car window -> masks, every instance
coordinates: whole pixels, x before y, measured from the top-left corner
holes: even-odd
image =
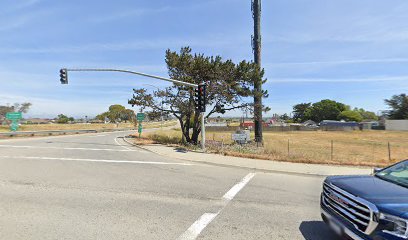
[[[404,162],[399,163],[383,170],[376,174],[376,176],[385,180],[390,181],[403,186],[408,187],[408,161],[404,161]]]

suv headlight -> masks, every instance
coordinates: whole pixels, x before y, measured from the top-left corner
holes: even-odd
[[[388,214],[380,213],[380,219],[388,222],[392,224],[392,227],[388,230],[383,230],[384,233],[386,233],[399,237],[406,239],[408,239],[408,220]]]

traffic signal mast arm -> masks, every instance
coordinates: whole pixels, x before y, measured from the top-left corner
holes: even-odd
[[[196,88],[198,88],[198,85],[196,84],[185,82],[168,78],[161,77],[139,72],[131,71],[132,70],[113,69],[104,69],[82,68],[84,69],[76,68],[68,69],[70,68],[65,68],[60,70],[65,70],[66,74],[69,71],[87,71],[106,72],[121,72],[125,73],[134,74],[147,77],[153,78],[170,82],[181,85],[188,86]]]

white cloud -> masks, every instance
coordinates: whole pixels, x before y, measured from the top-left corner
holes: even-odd
[[[356,59],[342,60],[324,61],[320,61],[298,62],[276,62],[266,63],[263,65],[271,67],[278,66],[282,66],[303,65],[337,65],[350,64],[371,63],[397,63],[408,62],[408,58],[381,58],[377,59]]]
[[[33,24],[35,20],[42,19],[49,15],[51,13],[53,13],[53,11],[46,9],[35,11],[21,12],[23,13],[17,12],[15,12],[17,10],[33,5],[39,1],[34,1],[30,4],[29,4],[22,6],[18,6],[12,9],[16,10],[14,11],[8,8],[8,12],[0,12],[0,32],[8,31],[20,28],[23,28],[30,24]]]
[[[76,99],[66,100],[62,100],[46,98],[38,98],[26,96],[12,95],[4,94],[0,94],[0,105],[11,104],[17,102],[29,102],[33,104],[30,110],[26,116],[29,117],[47,117],[51,118],[56,116],[61,113],[76,117],[86,116],[94,116],[102,112],[106,111],[109,105],[117,102],[106,102],[87,100]],[[123,101],[119,101],[116,103],[127,105],[125,99]]]
[[[213,37],[210,39],[203,37],[201,38],[187,39],[179,39],[175,38],[167,39],[152,39],[135,41],[111,43],[96,43],[79,45],[65,46],[55,46],[32,48],[8,47],[4,47],[0,48],[0,53],[18,54],[22,54],[26,53],[35,54],[51,53],[55,54],[64,53],[75,53],[92,52],[115,51],[145,50],[152,49],[156,49],[179,48],[183,46],[202,47],[215,47],[219,48],[226,47],[231,47],[231,45],[237,46],[242,43],[239,40],[230,38],[226,39]]]
[[[27,8],[36,5],[42,1],[44,0],[21,0],[17,1],[13,0],[12,3],[13,4],[7,4],[12,6],[10,7],[1,9],[0,14],[5,14]]]
[[[371,77],[349,78],[275,78],[268,78],[268,80],[267,84],[282,83],[339,83],[360,82],[398,82],[403,81],[408,83],[408,75],[406,76],[391,76]]]
[[[169,7],[162,7],[160,8],[141,8],[124,11],[117,12],[113,12],[108,15],[105,15],[91,18],[90,21],[92,22],[101,23],[119,20],[121,19],[134,17],[138,17],[151,14],[157,14],[166,12],[172,9]]]
[[[29,22],[29,18],[25,17],[20,17],[22,18],[14,19],[13,21],[9,22],[4,22],[0,24],[0,32],[15,29],[23,26]]]

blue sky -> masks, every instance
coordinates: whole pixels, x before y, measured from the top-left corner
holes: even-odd
[[[28,116],[41,117],[52,117],[62,112],[76,117],[91,116],[106,110],[109,105],[115,103],[126,104],[133,87],[154,88],[146,84],[163,87],[169,84],[150,79],[123,74],[91,73],[69,73],[70,85],[60,86],[58,72],[60,67],[110,67],[131,69],[157,75],[168,76],[163,56],[166,49],[178,50],[183,46],[191,46],[193,51],[211,55],[217,54],[237,62],[244,59],[253,60],[250,39],[253,29],[253,23],[249,0],[193,0],[153,1],[130,0],[100,1],[2,0],[0,6],[0,104],[29,101],[34,104]],[[290,112],[293,105],[302,102],[311,102],[327,98],[341,101],[354,107],[361,107],[373,111],[386,109],[382,99],[408,91],[408,0],[264,0],[262,6],[262,62],[268,81],[264,86],[271,96],[263,101],[276,113]]]

